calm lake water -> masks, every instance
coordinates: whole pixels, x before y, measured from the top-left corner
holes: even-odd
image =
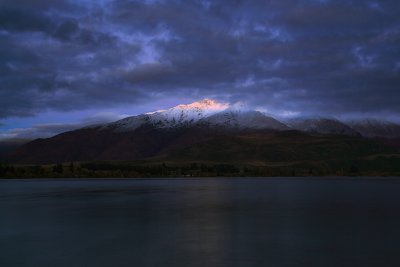
[[[285,178],[263,179],[252,178],[230,179],[208,179],[95,180],[40,180],[0,181],[0,266],[76,267],[83,266],[109,267],[128,266],[203,266],[292,266],[364,266],[400,266],[400,179],[378,180],[290,179]]]

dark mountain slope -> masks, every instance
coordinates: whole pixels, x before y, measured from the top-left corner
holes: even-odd
[[[358,137],[326,135],[312,135],[296,131],[244,131],[239,133],[223,134],[223,133],[210,136],[205,140],[197,142],[187,146],[178,147],[167,151],[164,155],[160,155],[160,158],[177,161],[194,161],[198,160],[202,161],[219,162],[253,163],[311,161],[324,161],[337,159],[346,160],[361,158],[377,154],[387,154],[396,153],[396,149],[377,140],[372,140]]]
[[[355,121],[347,123],[350,127],[361,134],[366,137],[378,137],[394,139],[400,137],[400,125],[395,123],[384,121],[380,121],[372,119],[364,119],[366,120]]]
[[[7,139],[5,140],[0,140],[0,160],[7,158],[7,155],[18,149],[18,148],[27,143],[31,141],[30,140],[24,139]]]
[[[51,163],[73,161],[100,160],[118,160],[144,158],[155,155],[167,142],[174,138],[176,133],[173,131],[160,131],[152,128],[140,127],[136,131],[130,132],[116,132],[109,130],[100,130],[97,128],[88,128],[64,133],[51,138],[35,140],[23,146],[14,153],[11,157],[12,161],[18,163]]]
[[[340,121],[335,119],[319,118],[314,118],[312,119],[297,119],[289,121],[288,124],[291,128],[302,131],[307,132],[313,133],[328,134],[333,134],[353,136],[358,136],[361,134],[344,123]]]
[[[87,128],[61,134],[49,139],[38,139],[23,146],[12,155],[11,161],[17,163],[51,163],[75,161],[110,160],[131,160],[144,159],[155,160],[194,161],[198,160],[220,162],[234,161],[239,162],[250,162],[254,161],[267,162],[310,160],[328,160],[338,158],[357,158],[376,154],[395,153],[395,149],[389,145],[377,140],[372,140],[360,137],[337,135],[316,135],[295,131],[282,131],[245,129],[241,130],[221,127],[210,127],[198,126],[175,128],[156,128],[150,125],[144,125],[133,131],[118,132],[110,130],[97,128]]]

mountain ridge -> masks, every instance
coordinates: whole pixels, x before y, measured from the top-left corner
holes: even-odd
[[[194,160],[199,159],[206,160],[207,156],[216,161],[230,158],[243,161],[249,159],[258,162],[280,160],[284,161],[315,160],[332,160],[340,156],[346,158],[348,154],[357,157],[367,157],[381,153],[399,153],[400,132],[390,131],[390,138],[383,136],[364,136],[361,132],[367,132],[368,127],[359,127],[362,131],[355,130],[351,125],[335,119],[323,118],[309,119],[294,119],[285,123],[261,112],[217,102],[213,100],[207,99],[187,105],[181,105],[168,109],[129,117],[110,123],[83,128],[63,133],[47,139],[38,139],[21,146],[8,157],[9,161],[17,163],[54,163],[71,161],[161,159]],[[375,129],[375,133],[388,133],[388,131],[379,131]],[[382,125],[375,123],[374,127]]]
[[[223,126],[233,128],[267,129],[282,130],[297,130],[310,133],[348,135],[355,136],[360,135],[366,137],[400,138],[400,125],[393,122],[381,121],[374,119],[364,119],[348,121],[344,121],[334,118],[317,117],[295,118],[284,120],[279,120],[260,111],[247,109],[243,105],[237,104],[232,105],[225,103],[221,103],[211,99],[203,99],[203,100],[184,105],[178,105],[169,109],[156,111],[129,117],[110,123],[100,125],[100,129],[113,129],[117,131],[132,131],[145,124],[149,124],[159,128],[183,127],[192,126],[196,124],[212,126]]]

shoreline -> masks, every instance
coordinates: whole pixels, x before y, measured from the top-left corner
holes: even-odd
[[[106,178],[102,177],[68,178],[0,178],[0,181],[96,181],[135,181],[158,180],[197,180],[242,180],[246,179],[259,180],[331,180],[370,180],[400,180],[400,176],[328,176],[292,177],[288,176],[260,177],[255,176],[243,177],[232,177],[216,176],[214,177],[148,177],[116,178],[110,177]]]

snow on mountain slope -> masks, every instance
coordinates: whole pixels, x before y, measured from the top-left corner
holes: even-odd
[[[115,131],[132,131],[143,125],[150,125],[157,128],[172,128],[193,125],[223,126],[228,128],[247,129],[266,129],[283,130],[294,129],[306,132],[325,134],[333,134],[353,136],[362,135],[366,137],[377,137],[396,138],[400,137],[400,125],[393,123],[372,120],[354,121],[347,124],[335,119],[321,118],[303,118],[293,119],[283,122],[277,120],[258,111],[249,110],[246,106],[240,103],[231,105],[226,103],[222,103],[209,99],[205,99],[189,104],[176,106],[166,110],[161,110],[140,115],[128,117],[118,121],[95,128],[104,129],[109,129]]]
[[[183,124],[196,122],[203,118],[204,118],[219,112],[228,108],[230,104],[220,103],[214,100],[208,99],[203,99],[203,100],[189,104],[185,105],[179,105],[170,109],[151,113],[148,113],[153,123],[157,123],[161,122],[166,127],[171,127]]]
[[[289,129],[286,125],[278,121],[271,117],[267,116],[262,113],[258,111],[245,111],[234,109],[228,109],[219,113],[218,113],[206,118],[201,121],[208,124],[212,126],[221,126],[238,128],[259,129],[269,129],[282,130]]]
[[[150,116],[146,114],[142,114],[142,115],[128,117],[114,122],[103,125],[100,129],[108,129],[118,131],[125,131],[134,130],[146,123],[150,123]]]
[[[229,108],[229,104],[224,103],[220,103],[214,100],[208,99],[202,99],[204,100],[185,105],[181,105],[165,110],[161,110],[127,118],[105,125],[103,128],[113,129],[122,131],[127,130],[133,130],[146,123],[150,124],[159,128],[179,127],[195,123],[202,119]]]
[[[353,136],[358,136],[359,133],[347,125],[340,121],[335,119],[319,118],[312,118],[308,119],[297,119],[291,120],[287,122],[288,126],[294,129],[306,132],[325,134],[335,134]]]

